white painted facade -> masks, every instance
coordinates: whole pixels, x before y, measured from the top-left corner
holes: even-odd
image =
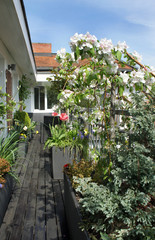
[[[31,93],[29,98],[27,99],[25,103],[26,107],[25,111],[29,112],[30,113],[51,113],[52,111],[49,107],[48,109],[47,98],[47,91],[46,86],[50,86],[50,84],[47,79],[47,78],[51,77],[51,75],[48,71],[47,73],[37,73],[36,76],[36,80],[37,80],[35,85],[30,89]],[[35,110],[34,98],[34,87],[45,87],[44,90],[45,90],[45,94],[44,98],[45,104],[44,102],[45,109],[43,110],[38,109],[40,108],[36,109]]]
[[[36,82],[36,69],[35,62],[33,54],[32,47],[29,35],[29,31],[27,27],[27,23],[24,9],[22,0],[0,0],[0,85],[2,88],[3,92],[6,92],[6,69],[10,72],[12,80],[12,98],[16,101],[17,105],[15,110],[18,109],[19,96],[18,93],[19,80],[21,79],[22,75],[26,75],[31,78],[34,83]],[[12,64],[15,64],[15,70],[10,70],[7,66]],[[33,101],[28,108],[33,112],[34,108],[33,105]],[[33,98],[33,90],[31,95],[31,101]],[[6,120],[3,125],[7,126]],[[5,128],[5,135],[7,131]]]

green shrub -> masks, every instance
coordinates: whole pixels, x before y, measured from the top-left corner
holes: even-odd
[[[146,103],[143,97],[135,94],[133,97],[133,103],[129,110],[132,116],[130,119],[130,129],[122,133],[118,132],[115,139],[117,143],[111,152],[111,157],[112,165],[109,174],[109,178],[104,181],[104,171],[101,176],[103,180],[101,185],[96,183],[90,178],[75,178],[74,181],[77,187],[76,190],[82,197],[80,200],[81,209],[84,221],[84,226],[89,232],[93,239],[107,239],[130,240],[151,240],[155,239],[155,196],[154,192],[155,186],[155,167],[154,163],[155,155],[155,132],[154,125],[155,119],[154,104],[152,99]]]
[[[27,112],[23,111],[16,111],[14,115],[14,120],[19,122],[19,124],[23,125],[29,128],[31,124],[31,120]]]

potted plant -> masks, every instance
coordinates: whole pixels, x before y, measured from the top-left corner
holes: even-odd
[[[18,150],[18,155],[20,158],[27,155],[26,154],[28,149],[28,142],[32,139],[34,131],[35,131],[36,123],[35,121],[31,121],[31,120],[27,112],[18,110],[18,111],[15,112],[14,117],[14,123],[11,129],[12,132],[17,131],[18,133],[18,137],[19,141],[18,143],[19,147]]]
[[[77,126],[72,125],[72,130],[70,125],[65,123],[68,118],[68,115],[64,113],[63,112],[60,116],[60,120],[63,122],[61,124],[53,126],[49,125],[50,133],[51,136],[49,136],[45,143],[44,149],[46,147],[51,150],[52,158],[52,175],[54,179],[63,179],[63,166],[68,163],[72,163],[73,159],[78,158],[85,154],[86,156],[88,140],[88,135],[85,131],[85,134],[78,130]]]
[[[13,177],[15,177],[16,178],[14,174],[13,167],[16,161],[18,148],[18,134],[19,133],[15,132],[11,134],[10,134],[5,138],[1,137],[0,140],[0,204],[0,226],[1,224],[6,210],[12,194],[13,186]]]
[[[0,226],[3,220],[4,215],[11,197],[13,185],[13,182],[11,176],[6,173],[9,173],[10,171],[10,165],[8,161],[4,159],[0,158]]]

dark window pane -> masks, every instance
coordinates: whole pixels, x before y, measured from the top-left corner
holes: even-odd
[[[45,89],[42,85],[40,88],[40,110],[45,110]]]
[[[51,88],[53,87],[47,87],[47,108],[49,109],[53,107],[54,105],[58,103],[57,97],[58,93],[59,92],[54,89]]]
[[[39,109],[39,88],[34,88],[34,97],[35,109]]]

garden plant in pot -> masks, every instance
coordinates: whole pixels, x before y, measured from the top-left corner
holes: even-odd
[[[86,33],[85,35],[76,33],[71,39],[70,44],[72,53],[67,53],[65,49],[58,50],[56,58],[60,65],[59,68],[52,71],[56,81],[64,82],[64,86],[59,96],[60,107],[68,109],[74,117],[74,123],[79,121],[79,115],[87,124],[89,129],[89,144],[87,157],[84,162],[91,161],[94,168],[88,175],[83,174],[83,167],[78,165],[82,172],[77,174],[69,164],[67,173],[71,178],[75,190],[78,195],[78,199],[83,221],[81,228],[87,230],[91,239],[147,240],[155,238],[155,226],[154,220],[155,204],[154,191],[155,187],[154,166],[155,132],[154,128],[155,116],[154,108],[155,90],[154,84],[155,76],[155,69],[151,67],[142,65],[140,62],[141,56],[136,52],[129,54],[127,51],[128,46],[124,42],[113,45],[112,41],[105,38],[100,40],[93,35]],[[92,136],[100,140],[100,147],[91,141]],[[71,233],[72,239],[78,238]],[[73,162],[73,167],[78,163]]]
[[[82,134],[82,132],[78,130],[77,126],[73,125],[72,126],[71,128],[70,124],[66,121],[68,120],[68,116],[65,112],[60,115],[61,124],[53,126],[49,125],[50,131],[50,135],[46,141],[45,144],[44,148],[47,148],[46,147],[51,150],[52,158],[52,175],[54,179],[63,179],[63,166],[68,163],[72,163],[73,159],[77,158],[85,153],[86,154],[87,143],[87,139],[86,135]],[[58,114],[53,112],[53,116],[58,116]]]
[[[0,226],[1,224],[6,211],[12,192],[13,180],[12,176],[14,176],[15,177],[13,169],[13,167],[16,161],[18,146],[18,135],[17,131],[13,132],[10,131],[6,138],[6,128],[5,121],[2,121],[7,119],[7,124],[9,129],[12,123],[12,112],[16,105],[16,103],[10,95],[2,91],[2,87],[0,87]]]
[[[18,110],[14,114],[14,123],[11,129],[12,132],[17,131],[19,136],[18,135],[19,143],[18,154],[19,158],[21,158],[25,157],[28,149],[28,143],[32,138],[33,134],[35,130],[36,124],[36,122],[31,120],[27,112]]]
[[[15,132],[11,134],[8,134],[8,136],[4,138],[1,135],[0,142],[0,226],[1,224],[10,200],[13,188],[13,178],[17,179],[16,175],[15,174],[15,170],[14,166],[16,163],[17,154],[18,148],[18,142],[17,138],[18,134],[19,133]]]

